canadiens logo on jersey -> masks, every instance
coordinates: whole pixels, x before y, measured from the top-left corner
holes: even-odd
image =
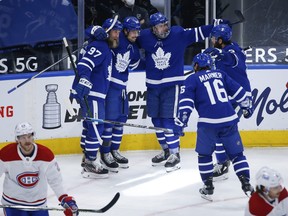
[[[130,59],[130,51],[128,51],[122,55],[119,52],[116,57],[116,62],[115,66],[118,72],[119,70],[119,73],[124,72],[125,72],[131,60]]]
[[[33,188],[39,181],[39,172],[25,172],[20,174],[19,174],[16,179],[18,184],[22,187],[27,188]]]
[[[159,47],[154,55],[153,53],[152,56],[152,57],[154,61],[155,65],[156,68],[162,70],[163,70],[169,67],[170,65],[170,63],[171,53],[169,52],[165,54],[164,50],[160,47]]]

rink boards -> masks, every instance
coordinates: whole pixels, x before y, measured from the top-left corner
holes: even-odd
[[[69,94],[74,75],[72,71],[56,71],[54,72],[47,72],[27,83],[9,94],[7,92],[11,89],[35,74],[1,75],[0,80],[1,89],[0,94],[0,147],[10,142],[14,142],[14,128],[17,123],[24,121],[28,121],[32,124],[36,131],[36,137],[38,141],[48,146],[57,154],[80,153],[79,141],[81,130],[81,120],[71,116],[67,110],[68,106],[78,113],[79,107],[76,101],[69,101]],[[255,110],[253,116],[249,119],[241,119],[239,126],[245,147],[264,146],[288,146],[288,89],[285,87],[288,80],[288,72],[286,67],[258,67],[248,69],[248,74],[253,91]],[[128,123],[139,125],[147,125],[152,126],[151,121],[146,112],[146,97],[145,76],[144,72],[139,71],[130,73],[128,88],[128,95],[130,107],[130,111]],[[153,130],[131,127],[125,127],[124,132],[123,143],[121,146],[122,150],[133,150],[158,149],[159,147]],[[189,120],[189,126],[185,131],[185,136],[181,138],[181,148],[195,148],[197,115],[195,110]]]

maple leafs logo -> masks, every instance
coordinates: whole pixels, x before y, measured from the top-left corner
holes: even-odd
[[[153,53],[152,56],[153,61],[154,59],[155,67],[158,69],[163,70],[169,67],[170,66],[169,62],[171,57],[171,53],[169,52],[165,54],[163,49],[159,47],[154,55]]]
[[[116,62],[115,66],[119,73],[124,72],[125,72],[131,60],[130,57],[130,51],[128,51],[122,55],[119,52],[116,57]]]
[[[112,70],[112,59],[110,63],[108,66],[108,75],[107,80],[111,81],[109,80],[111,80]]]

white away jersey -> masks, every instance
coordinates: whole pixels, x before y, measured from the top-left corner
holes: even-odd
[[[253,194],[250,199],[248,205],[245,210],[245,216],[255,216],[253,215],[262,216],[287,216],[288,214],[288,193],[285,187],[281,192],[279,198],[277,199],[272,203],[268,202],[261,194],[257,193],[253,193]]]
[[[66,194],[62,186],[62,179],[58,165],[51,150],[44,146],[35,143],[35,149],[32,157],[27,157],[23,156],[17,143],[13,143],[8,145],[1,149],[0,154],[0,177],[4,172],[5,176],[3,188],[2,204],[9,205],[43,206],[46,204],[47,190],[48,188],[47,181],[59,199],[60,195]]]

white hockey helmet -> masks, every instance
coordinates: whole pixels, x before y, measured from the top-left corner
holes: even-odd
[[[280,173],[279,173],[275,170],[271,169],[267,167],[263,167],[257,172],[256,177],[256,182],[257,186],[263,186],[268,190],[270,190],[270,188],[275,187],[282,185],[283,181],[282,177],[281,177]]]
[[[133,7],[135,4],[135,0],[121,0],[129,7]]]
[[[17,137],[23,135],[30,134],[31,132],[34,136],[35,134],[35,132],[30,123],[26,122],[22,122],[22,123],[17,124],[15,128],[15,136],[17,141]]]

